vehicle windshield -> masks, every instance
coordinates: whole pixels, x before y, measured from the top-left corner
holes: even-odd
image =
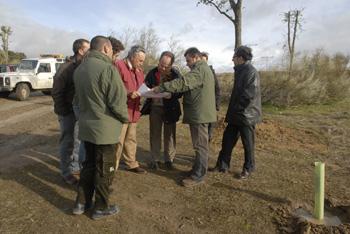
[[[18,71],[29,70],[34,70],[36,68],[38,61],[36,60],[22,60],[20,64],[19,63]]]

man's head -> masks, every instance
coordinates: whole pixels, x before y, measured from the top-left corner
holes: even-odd
[[[82,59],[88,51],[90,48],[90,44],[88,40],[84,39],[76,39],[73,44],[73,48],[74,56],[78,58],[78,59]]]
[[[135,45],[131,47],[128,53],[127,58],[130,62],[133,68],[138,70],[142,68],[143,62],[144,64],[146,54],[145,53],[145,49],[142,47],[138,45]]]
[[[190,47],[185,51],[184,55],[186,59],[187,66],[190,68],[192,68],[197,61],[201,60],[201,52],[195,47]]]
[[[96,50],[104,54],[110,58],[111,60],[113,56],[113,49],[110,41],[107,37],[103,36],[95,36],[91,41],[91,42],[90,46],[91,50]]]
[[[202,52],[201,53],[201,58],[202,60],[207,62],[208,60],[209,53],[204,51]]]
[[[232,60],[236,66],[237,65],[243,64],[247,61],[252,60],[253,57],[252,53],[252,49],[250,47],[244,46],[240,46],[235,49],[235,51]]]
[[[121,52],[122,51],[125,49],[124,44],[123,46],[122,42],[115,38],[111,36],[108,37],[108,38],[110,41],[112,45],[113,51],[113,56],[112,60],[115,61]]]
[[[158,67],[158,71],[162,74],[168,74],[170,71],[175,59],[175,57],[173,53],[169,51],[163,51],[161,55],[159,60]]]

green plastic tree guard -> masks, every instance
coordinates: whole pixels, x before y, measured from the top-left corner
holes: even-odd
[[[323,220],[324,218],[324,198],[325,178],[325,163],[321,162],[315,162],[315,177],[314,175],[315,181],[314,180],[315,188],[315,196],[314,213],[314,217],[319,220]]]

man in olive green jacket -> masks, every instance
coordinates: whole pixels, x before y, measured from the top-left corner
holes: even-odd
[[[183,180],[182,182],[185,187],[190,187],[202,183],[207,171],[209,154],[208,135],[208,124],[216,121],[215,96],[215,83],[213,74],[206,62],[201,60],[201,53],[196,47],[192,47],[187,49],[184,55],[186,59],[187,65],[191,70],[182,79],[178,79],[168,82],[162,83],[159,87],[153,88],[154,92],[160,92],[183,93],[183,105],[184,113],[183,122],[190,125],[190,129],[193,147],[196,155],[194,163],[189,177]]]
[[[80,109],[79,122],[79,139],[85,142],[86,156],[80,176],[77,199],[73,213],[77,215],[82,214],[92,206],[92,199],[95,192],[95,200],[94,211],[92,218],[97,219],[118,213],[119,209],[116,205],[110,205],[109,198],[110,189],[115,171],[115,147],[119,139],[122,123],[128,122],[126,91],[117,71],[112,63],[112,56],[113,52],[111,43],[106,37],[100,36],[95,36],[91,42],[91,49],[86,58],[76,70],[74,74],[76,97]]]

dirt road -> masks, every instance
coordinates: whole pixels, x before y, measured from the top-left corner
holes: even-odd
[[[228,174],[209,173],[205,184],[196,188],[188,189],[178,186],[184,171],[189,170],[193,159],[193,155],[188,126],[178,123],[176,170],[170,172],[163,170],[153,171],[141,176],[121,170],[117,172],[113,186],[114,192],[111,197],[122,209],[119,215],[100,221],[94,221],[89,218],[91,214],[76,216],[70,215],[75,197],[75,188],[64,184],[59,174],[58,147],[59,130],[57,118],[53,112],[52,97],[37,95],[24,102],[20,102],[10,99],[0,99],[0,233],[300,233],[309,230],[313,233],[350,233],[350,170],[349,139],[350,125],[349,113],[343,108],[319,114],[315,117],[294,112],[265,114],[265,122],[257,128],[257,171],[248,181],[239,181],[235,177],[241,170],[243,155],[241,145],[234,153],[231,170]],[[314,162],[319,160],[327,162],[326,194],[327,202],[327,210],[340,217],[344,224],[339,227],[323,227],[300,222],[293,215],[293,211],[299,207],[312,211],[313,199],[312,174]],[[138,157],[144,167],[149,159],[148,119],[143,116],[138,129]],[[218,128],[211,149],[210,165],[213,165],[220,147],[222,128]],[[333,138],[327,137],[330,131],[335,134]],[[339,140],[337,136],[344,136]]]

